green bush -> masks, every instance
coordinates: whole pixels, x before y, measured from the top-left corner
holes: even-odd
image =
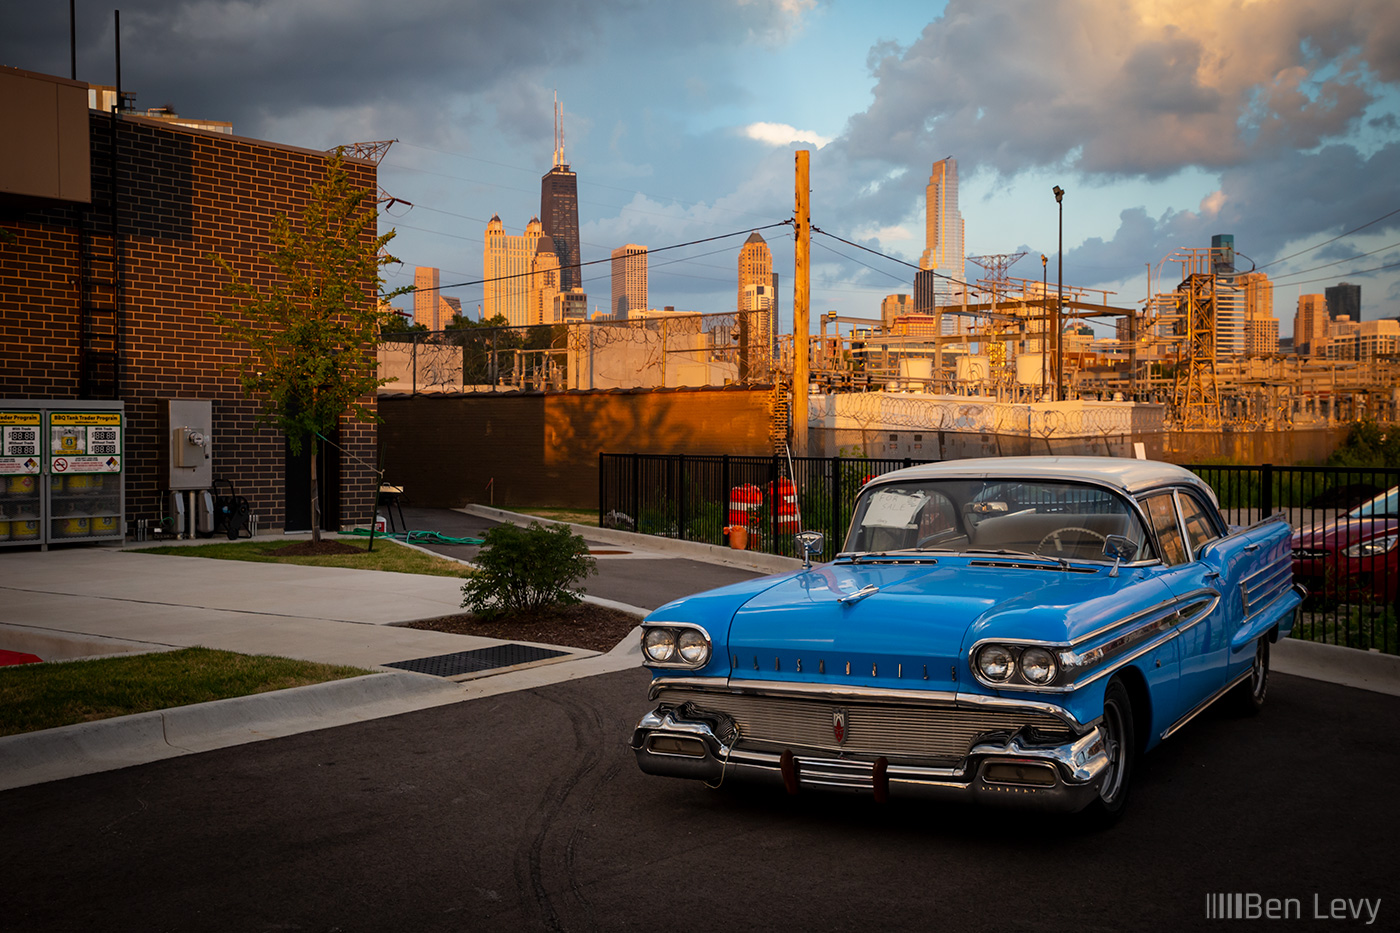
[[[581,601],[583,589],[574,590],[569,587],[596,572],[596,560],[589,556],[586,541],[562,525],[545,526],[533,521],[526,530],[511,524],[496,525],[484,535],[484,545],[476,561],[480,569],[463,586],[463,607],[487,618],[504,613],[538,610],[557,605],[568,605]]]

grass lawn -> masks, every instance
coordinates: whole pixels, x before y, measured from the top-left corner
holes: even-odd
[[[322,540],[332,540],[360,549],[360,554],[309,556],[292,556],[278,555],[282,549],[302,543],[298,541],[286,542],[250,541],[132,549],[132,553],[147,553],[178,556],[293,564],[373,570],[455,577],[468,577],[472,572],[460,563],[402,546],[390,539],[375,538],[373,552],[367,551],[369,540],[328,535]]]
[[[254,656],[201,648],[189,648],[172,651],[74,661],[0,667],[0,736],[16,734],[149,711],[306,685],[369,674],[367,670],[268,656]]]

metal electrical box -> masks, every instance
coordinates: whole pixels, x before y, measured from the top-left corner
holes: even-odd
[[[168,490],[202,490],[212,487],[212,401],[196,399],[169,399],[162,402],[162,434],[165,446],[165,481],[162,486]]]

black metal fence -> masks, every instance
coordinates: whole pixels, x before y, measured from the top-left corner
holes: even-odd
[[[1310,590],[1297,633],[1300,638],[1400,654],[1397,626],[1400,607],[1400,495],[1382,495],[1400,487],[1400,469],[1352,469],[1321,467],[1198,465],[1188,466],[1216,489],[1226,521],[1243,526],[1282,513],[1294,530],[1294,576]],[[850,523],[856,492],[869,478],[924,461],[899,459],[611,454],[600,454],[600,525],[723,546],[743,536],[749,549],[795,557],[791,536],[800,529],[824,532],[827,548],[817,559],[830,560],[840,548]]]

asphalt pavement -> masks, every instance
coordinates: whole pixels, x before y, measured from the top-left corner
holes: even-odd
[[[621,671],[640,666],[638,639],[629,638],[607,653],[402,628],[402,622],[460,613],[460,581],[442,577],[164,556],[109,548],[70,547],[0,554],[0,649],[30,652],[48,660],[199,646],[365,667],[377,673],[364,677],[0,738],[0,790],[312,731]],[[598,575],[587,580],[588,599],[642,614],[678,597],[762,574],[797,568],[796,560],[605,529],[578,528],[598,558]],[[1274,670],[1400,696],[1400,658],[1288,640],[1275,648]],[[529,521],[530,517],[478,506],[463,510],[403,509],[408,529],[475,539],[500,520]],[[497,665],[445,677],[409,671],[389,665],[484,653]],[[416,546],[469,562],[479,550],[474,545],[424,542]]]

